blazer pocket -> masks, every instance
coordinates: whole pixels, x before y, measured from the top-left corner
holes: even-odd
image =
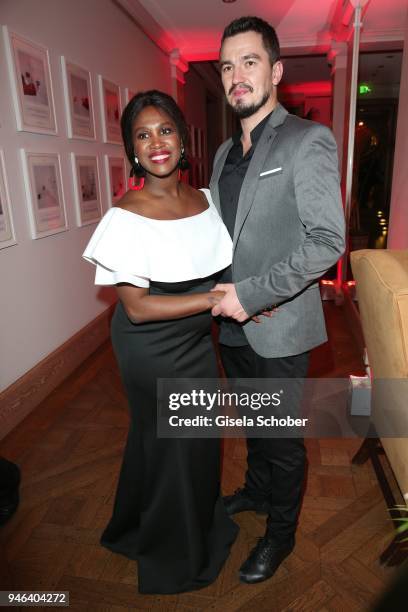
[[[277,167],[272,169],[263,171],[259,174],[259,178],[262,179],[272,178],[283,173],[283,168],[281,167]]]

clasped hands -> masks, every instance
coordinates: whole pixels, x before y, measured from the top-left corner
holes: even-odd
[[[261,322],[258,316],[263,315],[268,317],[272,317],[273,311],[268,310],[261,312],[260,315],[255,315],[251,317],[246,313],[239,300],[237,294],[234,284],[230,283],[224,284],[217,284],[211,291],[221,291],[225,293],[221,300],[212,308],[211,312],[213,316],[220,316],[231,318],[242,323],[249,319],[250,319],[257,323]]]

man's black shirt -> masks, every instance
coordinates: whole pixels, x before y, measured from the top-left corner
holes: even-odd
[[[270,118],[271,112],[251,131],[250,135],[252,146],[244,156],[241,140],[242,131],[238,132],[232,137],[233,145],[230,150],[226,159],[219,181],[219,192],[222,215],[223,220],[232,238],[233,236],[239,198],[243,182],[255,149],[265,126]],[[220,331],[219,342],[228,346],[243,346],[248,344],[246,337],[242,329],[242,325],[231,319],[225,319],[220,317]],[[232,283],[231,266],[224,272],[219,282],[226,283]]]

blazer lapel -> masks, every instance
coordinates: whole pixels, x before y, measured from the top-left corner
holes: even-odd
[[[264,166],[266,156],[277,134],[276,128],[283,123],[288,113],[279,103],[278,104],[265,127],[257,144],[244,179],[240,193],[234,230],[233,242],[234,250],[239,237],[240,233],[246,218],[252,206],[258,184],[260,173]]]
[[[224,150],[222,151],[218,160],[214,167],[209,187],[213,201],[222,219],[221,205],[220,207],[219,184],[219,180],[227,157],[230,150],[232,146],[232,139],[229,139],[225,144]]]

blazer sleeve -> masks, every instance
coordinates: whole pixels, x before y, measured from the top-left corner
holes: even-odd
[[[336,143],[330,129],[315,123],[312,128],[307,130],[299,146],[294,163],[293,175],[296,203],[300,220],[304,228],[304,237],[300,245],[284,259],[273,264],[268,273],[261,276],[253,276],[236,283],[237,294],[243,308],[250,316],[273,305],[278,305],[296,296],[326,272],[339,258],[345,250],[345,223],[340,191]]]

